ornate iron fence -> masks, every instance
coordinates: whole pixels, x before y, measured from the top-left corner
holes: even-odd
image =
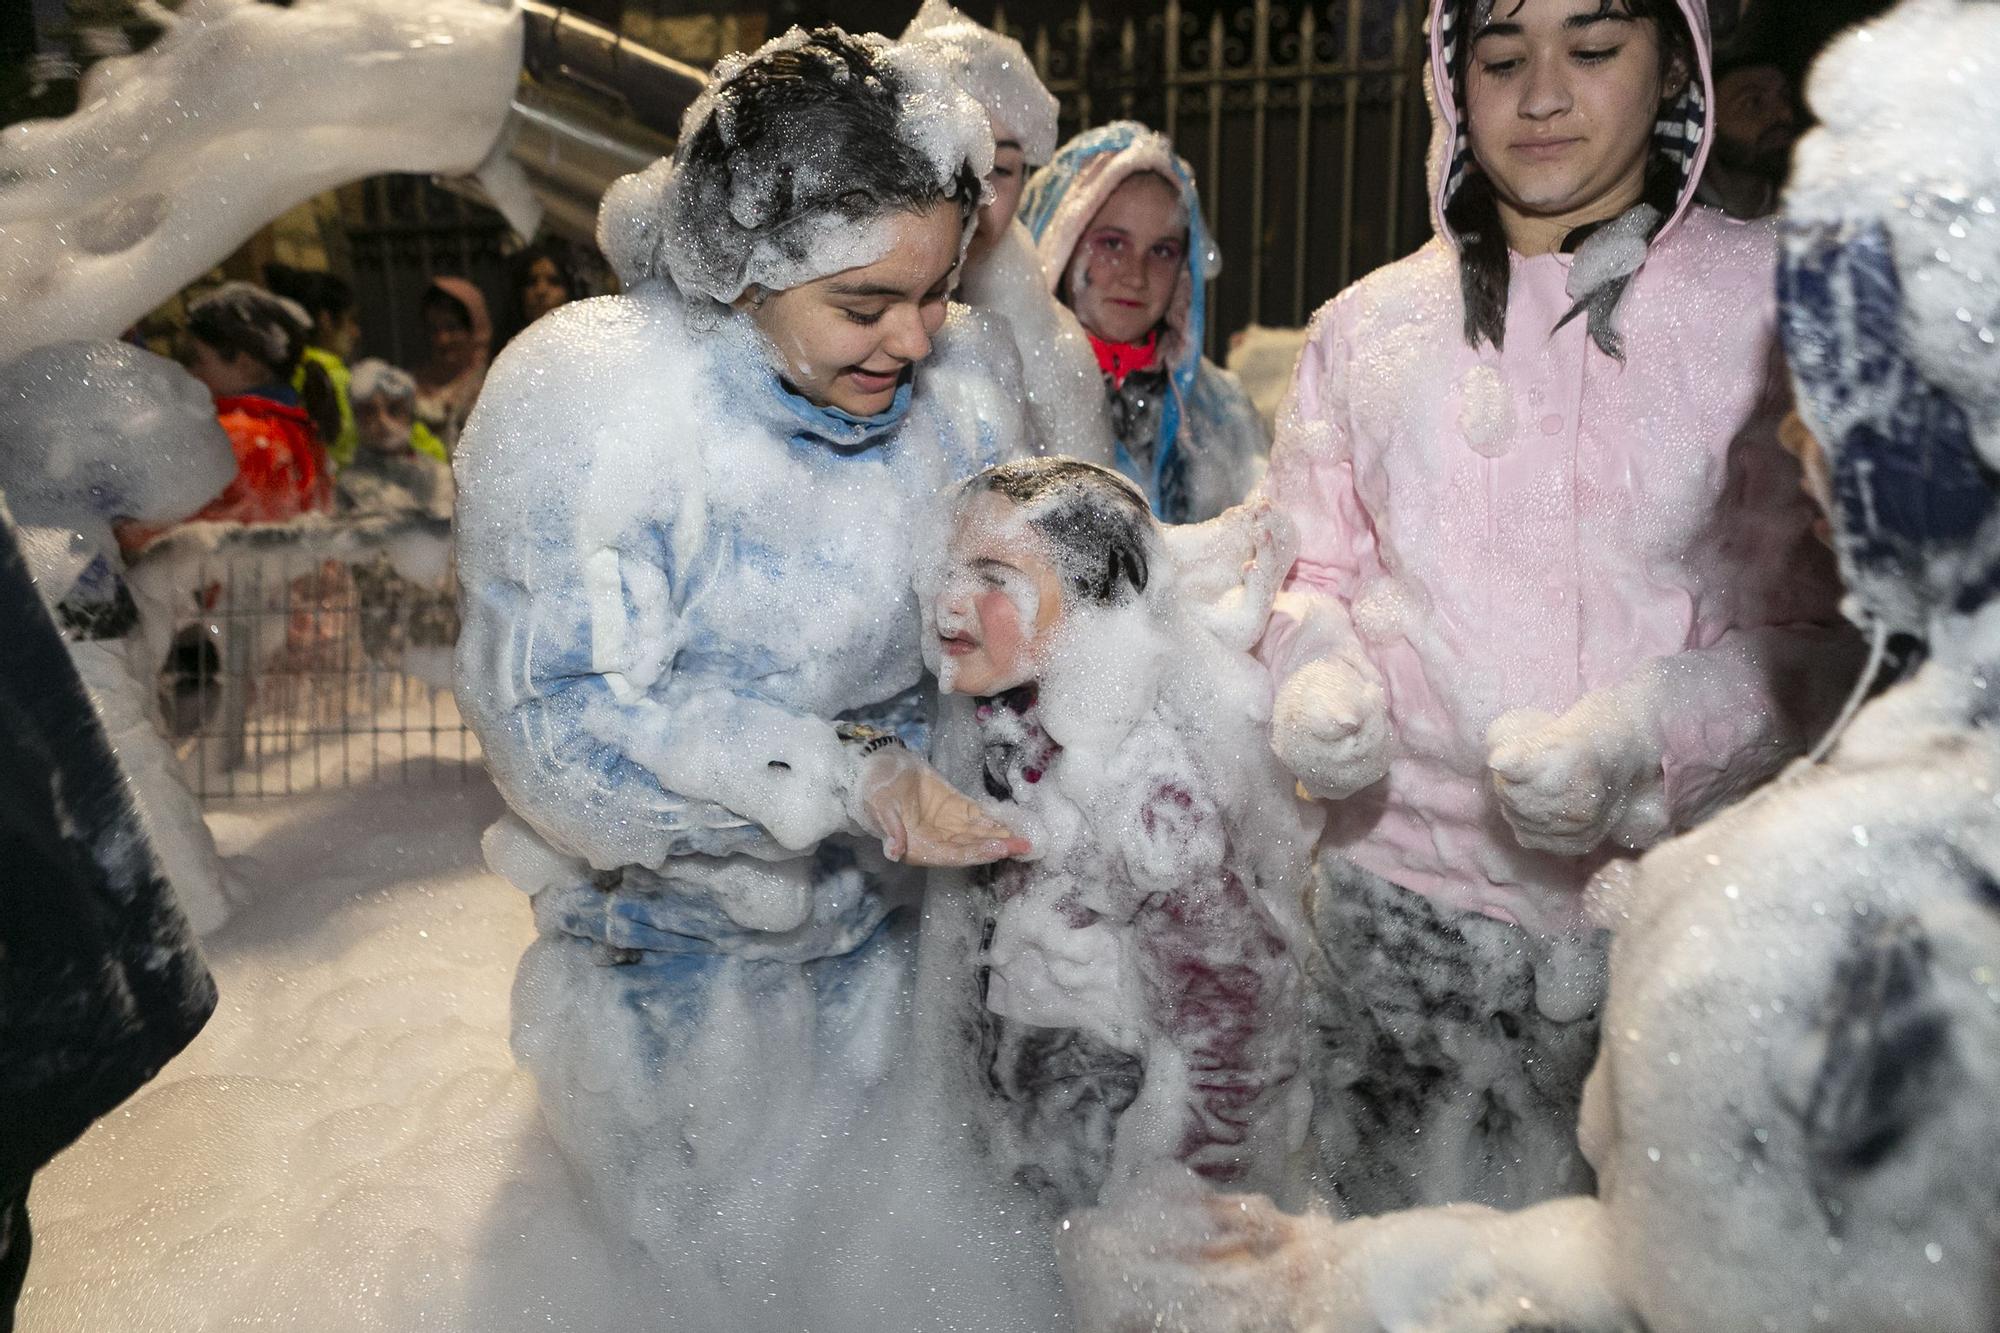
[[[1419,246],[1431,234],[1424,162],[1431,129],[1425,93],[1424,0],[1258,0],[1246,6],[1210,8],[1188,0],[1168,0],[1158,12],[1107,19],[1089,0],[1080,0],[1073,16],[1031,23],[1011,23],[1002,2],[993,23],[1022,41],[1061,106],[1064,135],[1113,119],[1135,118],[1171,136],[1197,173],[1208,217],[1224,256],[1224,274],[1213,295],[1208,348],[1218,359],[1229,334],[1249,323],[1297,325],[1351,281]]]

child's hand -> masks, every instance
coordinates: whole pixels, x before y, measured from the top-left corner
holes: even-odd
[[[1389,768],[1390,730],[1385,691],[1346,662],[1335,659],[1311,663],[1293,674],[1279,691],[1272,712],[1273,749],[1311,795],[1320,799],[1343,799],[1383,778]]]
[[[1535,709],[1518,709],[1497,719],[1488,731],[1488,767],[1502,813],[1522,847],[1569,856],[1585,856],[1609,839],[1637,849],[1664,834],[1666,818],[1664,783],[1657,746],[1643,743],[1610,709],[1592,706],[1590,697],[1559,719]]]
[[[858,818],[863,827],[883,840],[884,853],[892,860],[919,866],[972,866],[1024,855],[1033,847],[954,788],[926,762],[901,746],[879,750],[863,761],[855,792]]]

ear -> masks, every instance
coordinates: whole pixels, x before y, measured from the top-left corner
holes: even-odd
[[[1663,104],[1679,98],[1689,87],[1692,77],[1692,73],[1684,56],[1676,55],[1670,59],[1664,72],[1661,100]]]
[[[761,285],[751,283],[731,304],[731,308],[740,312],[754,311],[762,306],[770,295],[769,291]]]

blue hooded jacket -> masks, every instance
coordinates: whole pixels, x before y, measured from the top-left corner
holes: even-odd
[[[1220,270],[1220,255],[1205,224],[1192,172],[1165,137],[1134,121],[1121,121],[1090,130],[1069,141],[1027,184],[1019,217],[1036,243],[1051,290],[1060,294],[1063,277],[1090,222],[1116,188],[1136,173],[1153,172],[1177,187],[1188,219],[1187,276],[1170,304],[1161,329],[1159,355],[1168,372],[1168,390],[1148,471],[1120,445],[1116,456],[1120,469],[1146,492],[1157,516],[1168,522],[1202,521],[1241,500],[1261,476],[1269,450],[1261,420],[1235,377],[1202,356],[1210,282]]]

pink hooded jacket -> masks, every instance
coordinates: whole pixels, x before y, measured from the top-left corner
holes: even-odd
[[[1441,152],[1434,152],[1436,238],[1416,254],[1366,277],[1317,312],[1281,414],[1265,493],[1298,524],[1302,549],[1261,649],[1278,688],[1304,664],[1339,657],[1385,689],[1393,738],[1387,778],[1330,807],[1326,847],[1451,909],[1486,913],[1540,931],[1565,931],[1580,920],[1581,886],[1618,848],[1575,859],[1523,848],[1501,815],[1488,766],[1490,725],[1518,708],[1560,717],[1584,702],[1601,711],[1607,738],[1658,771],[1666,807],[1620,840],[1633,847],[1688,825],[1771,774],[1813,738],[1851,679],[1853,635],[1837,625],[1838,586],[1831,557],[1815,543],[1795,464],[1775,440],[1790,397],[1774,334],[1776,244],[1771,224],[1742,224],[1693,205],[1713,102],[1706,14],[1697,0],[1678,0],[1695,38],[1700,69],[1655,136],[1685,173],[1677,211],[1656,238],[1616,312],[1626,362],[1600,351],[1581,316],[1558,328],[1571,306],[1572,255],[1514,256],[1504,351],[1466,343],[1457,251],[1443,214],[1468,157],[1446,44],[1445,0],[1433,0],[1432,69]]]

